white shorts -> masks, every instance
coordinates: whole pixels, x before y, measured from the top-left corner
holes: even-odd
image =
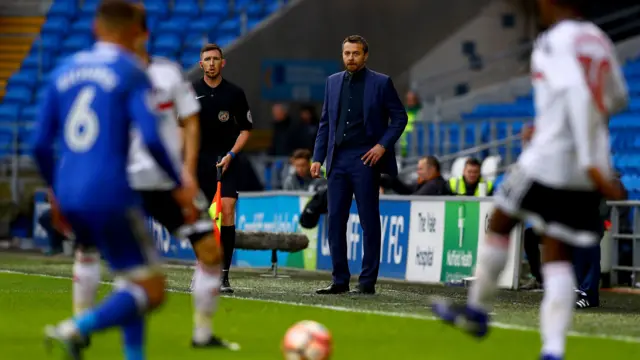
[[[554,188],[544,185],[532,179],[515,164],[506,176],[494,197],[495,206],[510,216],[530,223],[536,232],[564,242],[572,246],[587,247],[597,244],[601,239],[602,220],[600,216],[600,205],[602,198],[600,194],[594,191],[585,191]]]

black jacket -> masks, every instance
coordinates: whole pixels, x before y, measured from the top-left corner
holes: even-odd
[[[430,196],[451,195],[447,181],[441,176],[439,176],[433,179],[420,184],[415,184],[409,185],[405,184],[400,180],[397,177],[393,178],[386,176],[382,176],[381,183],[384,188],[393,190],[396,193],[400,195],[415,195]]]

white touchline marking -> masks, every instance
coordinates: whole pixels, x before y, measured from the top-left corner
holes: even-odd
[[[236,295],[222,295],[223,297],[242,300],[269,303],[301,307],[305,307],[322,309],[340,312],[356,313],[390,317],[406,318],[429,321],[438,321],[435,317],[431,316],[398,312],[391,312],[359,309],[346,307],[316,304],[311,304],[285,301],[238,296]],[[640,344],[640,338],[636,337],[615,335],[599,334],[591,334],[571,331],[568,336],[582,338],[591,338],[630,343]],[[55,279],[72,280],[71,277],[60,276],[37,273],[0,269],[0,273],[27,276],[31,276]],[[508,330],[527,332],[540,332],[536,328],[496,322],[492,322],[491,327]],[[191,292],[169,288],[168,291],[174,293],[189,294]],[[101,281],[101,284],[111,285],[114,283],[107,281]]]

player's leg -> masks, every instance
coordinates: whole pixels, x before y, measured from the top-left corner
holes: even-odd
[[[540,310],[540,330],[543,344],[542,351],[542,360],[559,360],[564,358],[566,336],[571,322],[576,299],[575,286],[575,274],[571,259],[571,248],[561,241],[545,234],[543,238],[543,257],[542,273],[545,280],[543,285],[545,290]]]
[[[76,239],[75,246],[75,255],[73,269],[73,309],[74,315],[78,315],[94,306],[96,302],[98,288],[101,280],[101,270],[100,255],[96,247],[81,242]]]
[[[467,304],[461,307],[452,305],[445,301],[434,302],[433,307],[434,314],[446,322],[460,327],[465,331],[475,336],[481,337],[487,334],[489,317],[488,316],[490,304],[497,289],[498,279],[508,260],[509,237],[515,226],[520,222],[518,218],[519,212],[527,198],[535,197],[535,193],[530,195],[532,182],[528,180],[520,170],[515,167],[505,180],[495,196],[495,207],[490,217],[485,241],[478,251],[478,255],[475,272],[475,279],[469,290]],[[458,321],[462,319],[466,321]]]
[[[133,323],[133,330],[127,330],[129,334],[128,339],[143,339],[144,326],[142,322],[145,314],[158,307],[165,301],[165,278],[158,266],[158,258],[152,240],[145,227],[141,213],[131,211],[126,214],[117,213],[107,214],[75,214],[67,216],[74,230],[79,228],[90,231],[81,231],[78,236],[89,236],[95,239],[96,244],[106,258],[113,271],[117,274],[115,288],[111,295],[100,304],[71,319],[66,320],[55,326],[47,327],[47,336],[51,339],[60,341],[73,359],[79,359],[82,340],[94,333],[114,327],[128,328]],[[125,343],[126,360],[144,360],[144,349],[141,340]]]
[[[198,259],[192,282],[192,294],[194,310],[194,328],[192,342],[193,347],[214,347],[219,346],[235,348],[238,344],[231,344],[213,335],[212,319],[217,309],[221,279],[221,269],[222,255],[220,246],[213,234],[213,224],[207,213],[208,202],[203,199],[198,209],[202,212],[200,217],[194,224],[185,224],[182,210],[169,191],[151,191],[149,192],[141,192],[144,207],[148,214],[165,227],[171,233],[181,238],[188,238]]]
[[[229,272],[232,261],[236,240],[235,213],[237,198],[238,200],[238,171],[237,164],[232,163],[222,176],[221,193],[222,201],[222,215],[221,240],[223,256],[222,280],[221,293],[234,293],[230,284],[229,277]]]
[[[572,259],[574,248],[588,248],[597,244],[600,239],[599,232],[600,225],[599,210],[600,197],[597,193],[549,189],[543,198],[554,199],[542,214],[546,225],[544,230],[542,260],[542,272],[544,280],[544,295],[540,310],[540,330],[543,342],[541,360],[560,360],[564,358],[566,338],[572,319],[576,298],[576,277]]]

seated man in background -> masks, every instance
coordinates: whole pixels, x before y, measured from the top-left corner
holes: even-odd
[[[482,184],[484,184],[486,189],[485,194],[487,196],[493,196],[493,182],[487,181],[481,177],[481,165],[480,161],[474,158],[470,158],[466,161],[462,177],[453,177],[449,179],[450,194],[462,196],[481,196],[480,189]]]
[[[314,179],[311,175],[310,169],[311,165],[311,152],[307,149],[299,149],[294,151],[290,161],[296,171],[288,175],[283,184],[283,189],[287,191],[309,191],[312,186],[322,179]]]
[[[432,156],[422,157],[418,162],[417,169],[418,180],[416,184],[407,185],[397,178],[391,178],[385,175],[382,176],[381,181],[382,187],[390,189],[400,195],[420,195],[427,196],[450,195],[447,182],[441,175],[440,164],[436,157]]]

